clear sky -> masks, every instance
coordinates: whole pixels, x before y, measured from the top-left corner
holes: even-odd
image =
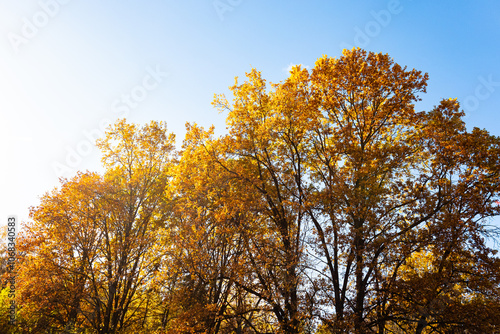
[[[214,93],[227,93],[236,76],[241,77],[254,66],[268,81],[277,82],[286,78],[290,63],[313,67],[315,60],[323,55],[338,57],[344,47],[358,46],[372,51],[388,53],[397,63],[429,73],[428,91],[417,108],[428,110],[443,98],[458,98],[467,113],[467,126],[485,128],[495,135],[500,135],[500,1],[429,1],[393,0],[367,1],[314,0],[310,1],[230,0],[20,0],[0,0],[0,225],[5,225],[7,215],[15,214],[22,220],[28,220],[28,206],[37,205],[39,196],[57,186],[59,176],[70,177],[78,170],[100,170],[98,150],[91,145],[106,124],[124,116],[130,121],[143,124],[152,120],[166,121],[180,143],[185,133],[184,123],[194,122],[207,127],[214,124],[220,134],[225,130],[225,117],[210,106]]]

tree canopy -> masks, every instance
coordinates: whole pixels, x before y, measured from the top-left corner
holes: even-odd
[[[399,65],[387,55],[354,48],[335,58],[321,56],[311,70],[295,65],[286,81],[269,85],[258,70],[252,69],[241,84],[237,79],[231,88],[233,100],[215,94],[213,105],[227,116],[227,133],[220,136],[195,124],[187,124],[187,134],[180,149],[175,150],[174,135],[167,132],[165,123],[153,122],[142,127],[119,120],[97,144],[103,153],[104,175],[83,171],[70,180],[61,180],[61,187],[43,196],[39,205],[31,209],[31,221],[25,224],[18,246],[24,253],[18,258],[18,325],[9,329],[11,333],[211,333],[497,333],[500,327],[500,261],[490,243],[496,240],[497,230],[490,219],[499,215],[500,169],[500,139],[477,127],[468,132],[457,99],[443,99],[430,111],[416,111],[415,105],[426,90],[428,75]],[[0,294],[2,306],[8,300]]]

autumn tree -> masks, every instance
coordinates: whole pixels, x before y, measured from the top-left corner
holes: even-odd
[[[151,282],[161,261],[163,253],[157,242],[160,228],[164,227],[166,207],[168,203],[168,190],[169,170],[172,159],[174,136],[167,134],[165,124],[152,122],[141,129],[122,120],[115,124],[98,143],[103,153],[103,161],[106,171],[103,176],[93,173],[79,174],[71,180],[63,180],[61,188],[45,195],[39,206],[32,208],[31,214],[32,222],[26,225],[22,246],[26,253],[22,266],[20,282],[25,310],[37,310],[53,324],[59,322],[59,328],[92,328],[98,333],[115,333],[129,329],[146,328],[154,322],[151,318]]]
[[[195,126],[190,126],[183,147],[179,163],[175,169],[173,181],[174,197],[173,213],[170,223],[173,227],[168,231],[173,247],[169,250],[170,270],[165,273],[175,280],[174,298],[172,305],[172,321],[168,329],[173,333],[193,332],[220,333],[224,325],[226,313],[232,289],[232,276],[235,272],[234,267],[238,262],[238,236],[231,235],[232,230],[229,225],[227,216],[222,209],[226,186],[221,180],[220,170],[214,167],[200,149],[198,136],[206,134]]]
[[[232,105],[222,96],[217,96],[213,104],[222,111],[229,111],[227,122],[230,133],[211,145],[213,149],[209,151],[213,159],[232,176],[232,183],[240,189],[240,198],[247,208],[246,213],[241,215],[241,224],[247,227],[248,233],[245,239],[245,246],[251,279],[238,284],[244,289],[267,303],[269,311],[273,312],[280,330],[285,333],[300,333],[303,323],[303,313],[301,309],[301,293],[304,252],[304,242],[307,220],[303,193],[307,189],[301,189],[305,182],[307,157],[304,148],[307,144],[305,134],[307,128],[303,126],[307,116],[301,112],[308,104],[307,96],[303,92],[304,86],[299,82],[303,72],[296,72],[296,80],[276,88],[272,93],[267,92],[267,84],[258,71],[253,70],[247,74],[249,80],[241,84],[236,83],[231,87],[234,97]]]
[[[103,234],[102,244],[100,249],[101,269],[105,274],[91,277],[91,288],[93,292],[93,310],[91,322],[100,333],[113,333],[133,321],[144,324],[147,310],[138,313],[143,315],[136,317],[134,312],[147,303],[149,284],[161,260],[162,252],[156,245],[158,230],[165,223],[166,208],[168,204],[168,189],[169,171],[173,157],[175,135],[167,133],[166,124],[153,122],[141,128],[121,120],[115,124],[97,144],[103,154],[102,160],[106,171],[104,178],[110,187],[108,192],[103,198],[106,216],[99,227]]]
[[[259,72],[253,70],[247,74],[248,81],[232,87],[234,98],[232,105],[221,95],[214,102],[220,109],[228,111],[229,134],[221,139],[212,157],[239,179],[247,191],[253,192],[261,214],[260,226],[266,226],[274,243],[264,243],[262,238],[251,239],[255,245],[249,256],[265,253],[269,256],[253,267],[261,287],[253,292],[260,294],[278,282],[276,299],[269,298],[284,331],[295,333],[300,318],[298,292],[302,284],[299,273],[305,264],[311,269],[311,288],[307,297],[316,307],[316,315],[334,332],[383,333],[392,318],[393,288],[400,277],[400,269],[413,255],[430,247],[444,247],[439,238],[439,231],[457,229],[461,223],[468,232],[466,242],[474,242],[473,254],[480,254],[491,263],[491,251],[484,245],[485,219],[500,213],[493,203],[499,191],[499,139],[478,128],[467,133],[457,100],[444,100],[430,112],[416,112],[414,106],[425,89],[428,75],[399,66],[387,55],[348,49],[338,58],[321,57],[310,72],[295,66],[287,80],[268,89]],[[304,226],[313,240],[308,249],[315,263],[304,262],[302,237]],[[447,243],[447,247],[455,251],[464,247],[464,242]],[[279,274],[261,271],[270,265],[283,271]],[[285,262],[274,262],[273,250],[278,250]]]
[[[241,226],[242,217],[246,208],[244,203],[241,199],[243,190],[234,183],[234,177],[210,157],[211,146],[217,144],[213,137],[213,128],[207,131],[195,124],[187,124],[187,132],[180,155],[179,162],[176,166],[172,183],[174,194],[173,212],[170,223],[172,227],[169,231],[172,246],[168,257],[173,261],[167,276],[175,275],[176,286],[173,305],[173,319],[169,328],[173,333],[186,332],[225,333],[255,333],[263,328],[261,313],[266,312],[260,308],[259,301],[252,298],[239,285],[247,279],[247,261],[244,244],[250,228]]]
[[[85,320],[83,311],[89,276],[96,261],[100,238],[100,234],[96,225],[101,216],[95,205],[96,197],[93,193],[99,188],[100,177],[95,174],[80,174],[71,180],[64,180],[61,189],[43,195],[39,206],[31,209],[32,222],[24,226],[24,231],[20,237],[19,248],[27,253],[19,258],[19,274],[17,282],[22,313],[29,313],[29,322],[20,326],[36,331],[52,329],[64,329],[71,330],[82,327]]]
[[[318,236],[318,240],[329,274],[326,281],[330,285],[336,313],[330,324],[335,330],[347,315],[355,333],[384,332],[387,320],[391,318],[391,286],[399,276],[399,269],[412,254],[433,245],[442,246],[439,236],[442,231],[457,229],[470,232],[462,237],[474,243],[477,251],[485,256],[490,252],[482,241],[486,219],[500,212],[492,203],[499,190],[498,139],[478,129],[467,133],[457,100],[444,100],[430,112],[415,112],[413,103],[418,101],[418,91],[425,91],[426,76],[415,70],[408,71],[397,64],[386,55],[370,53],[357,49],[345,53],[338,59],[321,58],[311,73],[311,90],[322,127],[313,136],[314,150],[317,158],[312,176],[316,183],[318,200],[314,200],[309,212]],[[464,242],[449,243],[446,247],[456,250],[463,249]]]

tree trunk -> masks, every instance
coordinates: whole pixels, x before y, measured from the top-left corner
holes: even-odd
[[[355,272],[356,282],[356,294],[354,314],[354,318],[355,334],[361,334],[365,333],[364,324],[364,310],[365,288],[363,272],[364,264],[363,258],[364,254],[364,243],[362,230],[363,226],[363,221],[359,219],[354,222],[355,234],[354,241],[356,268]]]

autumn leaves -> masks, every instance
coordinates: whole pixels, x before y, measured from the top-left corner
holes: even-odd
[[[142,127],[118,121],[97,144],[103,153],[104,175],[85,173],[64,181],[60,189],[46,195],[32,213],[33,222],[26,226],[20,275],[21,313],[25,328],[87,328],[99,333],[154,332],[189,333],[345,333],[424,332],[429,329],[487,331],[498,325],[498,301],[499,263],[485,244],[487,218],[500,213],[494,202],[499,193],[499,139],[482,130],[465,131],[457,100],[445,100],[430,112],[415,112],[414,104],[426,87],[427,74],[399,66],[388,56],[354,49],[337,58],[321,57],[311,71],[295,66],[284,83],[268,85],[256,69],[247,74],[247,81],[232,85],[233,101],[216,95],[213,105],[227,114],[228,134],[219,137],[195,124],[189,124],[181,151],[175,152],[173,135],[167,133],[165,124],[154,122]],[[472,316],[479,307],[487,315],[482,322],[459,320],[455,313]]]

